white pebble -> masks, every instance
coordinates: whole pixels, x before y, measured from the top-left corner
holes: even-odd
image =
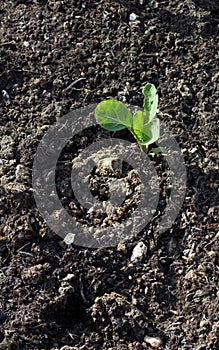
[[[8,101],[9,99],[10,101],[10,97],[6,90],[2,90],[2,94],[4,99]]]
[[[139,259],[145,256],[146,256],[147,251],[147,247],[146,246],[143,242],[139,242],[134,248],[132,252],[131,261],[133,261],[137,259]]]
[[[71,233],[69,233],[65,236],[64,241],[67,245],[73,244],[72,243],[74,242],[75,238],[75,234]]]
[[[137,17],[135,13],[131,13],[129,16],[129,20],[131,21],[135,21]]]
[[[157,348],[161,346],[162,344],[162,340],[159,338],[152,337],[148,336],[145,336],[144,341],[145,342],[151,345],[151,347]]]

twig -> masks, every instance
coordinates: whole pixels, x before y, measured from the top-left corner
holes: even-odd
[[[23,73],[28,73],[38,75],[40,75],[40,73],[38,72],[28,70],[22,69],[13,69],[13,71]]]
[[[83,286],[82,278],[81,274],[79,278],[80,287],[80,291],[82,298],[85,303],[88,303],[87,299],[85,298]]]
[[[12,44],[15,44],[15,41],[10,41],[8,42],[0,43],[0,47],[1,46]]]
[[[82,77],[72,82],[65,90],[66,92],[70,90],[70,88],[71,90],[73,86],[77,84],[77,83],[81,81],[85,80],[87,79]]]
[[[28,252],[22,251],[19,250],[18,252],[19,254],[23,254],[33,257],[35,256],[33,254]]]
[[[31,242],[26,243],[25,245],[18,249],[18,252],[21,251],[21,250],[31,244],[30,243]]]

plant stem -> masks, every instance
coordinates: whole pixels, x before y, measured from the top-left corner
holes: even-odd
[[[148,153],[148,149],[147,145],[141,145],[139,144],[140,147],[143,152],[147,154]]]
[[[142,145],[138,143],[138,146],[139,144],[140,149],[145,153],[147,154],[148,152],[148,146],[146,145]],[[136,140],[138,142],[138,136],[137,136],[132,128],[128,128],[129,130],[132,134]]]

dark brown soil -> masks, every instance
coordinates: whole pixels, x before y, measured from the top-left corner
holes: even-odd
[[[219,321],[218,256],[219,207],[218,198],[218,142],[219,83],[218,60],[219,5],[217,0],[126,1],[8,0],[0,3],[0,91],[5,90],[0,98],[0,162],[0,230],[0,350],[74,349],[135,350],[152,349],[145,336],[153,336],[162,340],[161,349],[170,350],[204,349],[218,350]],[[53,235],[36,208],[32,190],[32,166],[36,149],[46,130],[69,111],[112,97],[129,104],[142,106],[141,88],[147,82],[151,82],[157,87],[160,99],[159,108],[164,114],[162,118],[175,136],[183,152],[187,169],[187,189],[183,207],[172,228],[161,235],[154,230],[153,223],[136,237],[115,247],[106,249],[88,249],[75,246],[66,246],[58,236]],[[133,249],[140,240],[147,246],[147,254],[141,259],[130,261]],[[138,16],[133,23],[128,20],[132,12]],[[91,143],[94,131],[88,133]]]

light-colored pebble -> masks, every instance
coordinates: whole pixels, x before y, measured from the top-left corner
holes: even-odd
[[[146,256],[147,251],[147,247],[146,246],[143,242],[139,242],[134,248],[132,252],[131,261],[135,261],[133,260],[144,258],[142,257]]]
[[[129,16],[129,20],[131,21],[135,21],[137,17],[135,13],[131,13]]]
[[[162,340],[158,337],[157,338],[148,336],[145,336],[144,338],[144,342],[149,344],[153,347],[155,348],[159,348],[162,344]]]

